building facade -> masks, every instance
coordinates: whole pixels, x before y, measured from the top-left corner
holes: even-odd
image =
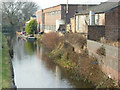
[[[75,18],[75,27],[72,29],[75,29],[71,31],[84,34],[86,34],[87,36],[88,30],[88,25],[105,25],[105,13],[101,12],[100,13],[96,13],[95,12],[94,17],[92,21],[93,23],[94,21],[94,24],[90,24],[90,16],[89,11],[88,13],[84,13],[86,14],[82,13],[76,14],[74,20]],[[72,22],[71,23],[72,25]],[[76,31],[74,31],[74,30],[75,30]]]
[[[94,8],[90,9],[93,10],[94,10],[94,22],[92,26],[90,23],[90,15],[88,20],[87,18],[88,22],[89,20],[88,25],[88,29],[85,30],[88,31],[87,46],[88,51],[89,55],[96,57],[99,62],[99,65],[102,71],[108,76],[114,80],[120,85],[120,48],[115,46],[108,45],[107,42],[105,45],[106,40],[113,41],[120,41],[120,2],[106,2],[99,5]],[[89,13],[89,11],[85,12],[82,12],[82,14],[76,15],[76,19],[75,17],[76,23],[75,27],[78,32],[82,33],[85,31],[83,31],[85,27],[84,25],[85,19]],[[103,46],[105,50],[105,56],[102,56],[102,57],[96,53],[97,51],[101,46]],[[100,42],[100,40],[103,36],[103,42]],[[80,16],[80,21],[79,19]],[[105,37],[105,41],[104,39]]]
[[[36,12],[37,19],[38,25],[41,31],[42,30],[50,30],[55,31],[56,29],[56,20],[64,20],[65,22],[65,24],[69,24],[70,22],[70,18],[71,18],[73,17],[75,13],[79,12],[79,10],[83,10],[87,8],[88,7],[95,6],[93,5],[87,5],[73,4],[67,4],[69,5],[64,4],[60,4],[60,5],[55,6],[41,10],[41,11]]]
[[[42,32],[42,31],[44,27],[44,15],[43,10],[36,12],[36,19],[38,24],[37,27],[38,32]]]
[[[87,10],[82,11],[79,13],[75,14],[75,19],[74,17],[75,23],[74,27],[75,25],[75,27],[70,28],[72,29],[72,33],[73,32],[81,33],[87,35],[88,33],[88,26],[91,25],[93,26],[94,29],[94,26],[99,26],[97,27],[103,26],[101,27],[105,26],[105,35],[104,37],[108,40],[118,40],[120,39],[119,32],[120,34],[120,29],[119,31],[120,27],[119,23],[120,19],[119,21],[120,13],[119,15],[120,11],[120,6],[118,2],[105,2],[100,4],[96,6],[94,6],[92,7]],[[90,11],[93,11],[94,15],[93,13],[93,16],[90,15]],[[73,18],[70,20],[72,20],[71,22],[72,26],[74,22],[73,23]],[[91,23],[91,17],[95,17],[93,18],[92,19],[92,25]]]
[[[120,4],[115,8],[111,9],[110,11],[106,12],[106,16],[105,14],[106,19],[104,20],[106,20],[105,27],[105,36],[108,41],[120,41]]]

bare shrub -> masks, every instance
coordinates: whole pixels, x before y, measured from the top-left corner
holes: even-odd
[[[101,46],[99,49],[98,48],[96,53],[99,55],[101,55],[105,56],[106,52],[105,54],[105,50],[104,46]]]
[[[77,64],[78,63],[79,55],[77,53],[73,52],[71,52],[69,58],[71,60]]]
[[[77,33],[72,34],[74,33],[69,33],[65,35],[65,39],[71,43],[72,44],[79,46],[79,48],[83,49],[83,48],[86,44],[86,38],[84,38],[81,34]]]
[[[45,34],[44,35],[42,39],[42,42],[45,47],[49,50],[51,51],[51,50],[55,49],[55,48],[58,44],[59,40],[59,36],[56,34],[58,33],[52,32]]]

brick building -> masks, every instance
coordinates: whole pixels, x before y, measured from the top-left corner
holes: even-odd
[[[98,59],[99,63],[99,65],[101,69],[106,75],[111,76],[112,79],[118,82],[119,86],[120,84],[120,47],[117,47],[109,45],[104,43],[97,42],[95,41],[99,41],[98,39],[102,38],[100,37],[105,37],[106,40],[111,41],[115,41],[120,40],[120,2],[105,2],[103,3],[102,3],[94,9],[94,11],[99,13],[101,13],[99,12],[104,13],[105,21],[104,25],[89,25],[88,28],[88,37],[89,35],[87,42],[87,46],[89,54],[89,55],[94,56]],[[105,56],[102,57],[96,53],[97,51],[101,46],[103,46],[105,50]]]
[[[118,41],[119,40],[120,42],[120,0],[118,4],[117,2],[117,6],[111,9],[107,12],[106,13],[105,18],[106,16],[105,21],[106,21],[105,26],[105,36],[108,41]]]
[[[71,19],[71,25],[74,25],[74,27],[72,27],[72,31],[75,32],[81,33],[89,36],[88,39],[100,40],[101,37],[104,37],[108,40],[111,41],[120,40],[120,22],[119,24],[120,20],[120,1],[119,3],[117,2],[102,2],[102,3],[96,6],[94,6],[90,8],[87,10],[81,10],[81,12],[76,14],[75,13],[75,17]],[[92,25],[90,25],[90,11],[93,11],[94,13],[94,24]],[[74,22],[75,24],[75,25],[73,24]],[[98,34],[102,33],[101,34],[101,35]],[[99,35],[100,37],[98,37]],[[96,37],[98,38],[95,38]]]
[[[41,31],[42,31],[44,27],[43,24],[44,26],[44,15],[43,10],[36,12],[36,18],[38,25],[37,29],[38,31],[39,33],[41,29]]]
[[[66,24],[70,23],[70,18],[72,18],[74,14],[82,10],[84,10],[92,6],[95,6],[93,5],[76,4],[68,4],[68,8],[66,4],[62,4],[55,6],[44,9],[40,11],[37,11],[36,14],[37,18],[38,26],[41,26],[37,28],[40,28],[41,32],[43,30],[51,30],[55,31],[56,29],[56,20],[62,20],[66,21]],[[68,14],[67,12],[68,10]]]

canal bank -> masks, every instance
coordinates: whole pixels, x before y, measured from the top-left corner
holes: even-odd
[[[18,89],[19,88],[93,88],[98,87],[96,88],[114,87],[113,81],[107,78],[99,69],[98,65],[93,63],[96,62],[95,59],[84,56],[85,54],[84,52],[81,56],[81,54],[77,54],[71,44],[65,41],[65,37],[59,37],[56,39],[54,38],[58,35],[50,36],[46,34],[44,34],[40,40],[45,40],[43,41],[38,42],[40,41],[31,42],[25,41],[19,38],[20,37],[15,37],[15,39],[10,40],[12,43],[13,50],[14,52],[13,56],[12,61],[13,66],[15,83]],[[47,46],[49,47],[45,48],[43,47],[47,45],[45,44],[49,44]],[[52,41],[50,40],[51,38],[52,36]],[[47,43],[44,41],[48,41]],[[54,65],[52,64],[54,61]],[[79,36],[74,35],[77,37]],[[72,41],[71,37],[70,40]],[[54,41],[57,41],[57,43],[55,42]],[[48,58],[46,57],[49,56]],[[44,82],[47,81],[46,83]]]
[[[16,84],[17,88],[78,88],[76,87],[83,88],[92,88],[91,84],[90,84],[86,82],[81,81],[77,82],[74,80],[70,79],[70,75],[71,76],[66,70],[61,68],[59,65],[52,62],[50,61],[54,61],[52,59],[46,56],[46,52],[47,54],[49,50],[48,49],[43,47],[43,45],[40,45],[38,41],[31,42],[27,41],[25,41],[19,38],[20,37],[15,37],[15,39],[11,40],[13,48],[14,53],[13,56],[12,61],[14,73],[15,86]]]
[[[4,34],[2,34],[2,75],[1,73],[2,77],[2,88],[13,88],[14,86],[13,81],[14,81],[13,77],[14,79],[12,69],[11,58],[9,54],[9,48],[7,44],[7,40]]]
[[[51,35],[47,34],[49,35],[45,34],[42,38],[42,44],[46,47],[50,49],[49,53],[48,54],[49,57],[52,58],[53,62],[57,63],[59,65],[63,68],[67,70],[67,71],[71,73],[71,79],[74,79],[78,81],[82,79],[84,81],[86,81],[93,84],[95,88],[118,88],[118,85],[111,79],[103,73],[99,67],[97,60],[95,58],[91,57],[88,56],[86,49],[84,49],[86,46],[85,40],[84,39],[79,40],[79,37],[82,37],[77,34],[73,35],[74,34],[68,34],[64,36],[60,37],[51,33]],[[81,50],[77,52],[82,52],[78,54],[75,49],[72,45],[74,42],[80,46]],[[50,43],[51,42],[53,43]],[[54,47],[51,47],[52,46]]]

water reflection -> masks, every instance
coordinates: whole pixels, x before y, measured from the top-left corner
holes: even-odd
[[[34,55],[33,54],[36,49],[36,43],[34,42],[26,42],[25,45],[26,52],[30,55]]]
[[[62,79],[61,75],[61,71],[59,67],[56,65],[56,73],[55,71],[56,76],[56,80],[58,87],[60,84],[60,80]]]
[[[43,51],[41,47],[40,49],[40,46],[37,41],[37,55],[39,59],[42,59],[42,53]]]
[[[56,66],[56,78],[57,80],[62,79],[61,74],[61,70],[59,66],[57,64]]]
[[[14,52],[14,56],[12,61],[14,70],[15,78],[15,83],[18,88],[69,88],[73,87],[68,80],[63,77],[61,72],[60,68],[51,62],[50,58],[46,57],[44,53],[44,49],[35,42],[28,42],[21,40],[17,38],[16,39],[13,46]]]

